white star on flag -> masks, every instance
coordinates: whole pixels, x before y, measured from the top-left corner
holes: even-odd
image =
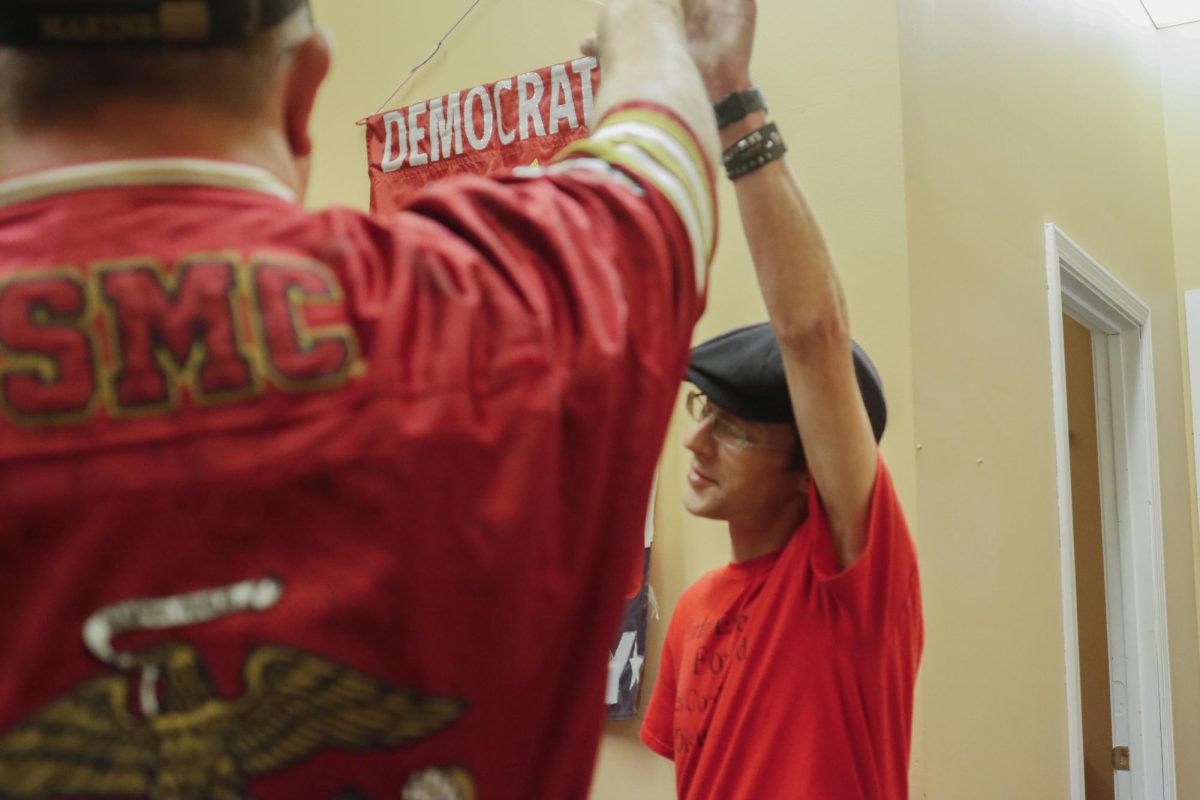
[[[642,665],[644,661],[644,657],[638,653],[636,643],[632,655],[629,661],[632,670],[630,688],[631,690],[637,686],[640,680],[640,674]]]

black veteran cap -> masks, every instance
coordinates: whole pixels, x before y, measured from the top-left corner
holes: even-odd
[[[303,0],[0,0],[0,45],[35,46],[190,45],[231,44],[245,39],[278,23],[307,2]]]
[[[727,332],[699,345],[692,350],[687,376],[715,404],[746,420],[773,423],[792,422],[794,418],[779,345],[768,323],[761,323]],[[881,380],[873,364],[857,343],[852,343],[855,372],[876,440],[881,438],[886,425],[887,413]]]

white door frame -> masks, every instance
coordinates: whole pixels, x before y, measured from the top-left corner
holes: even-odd
[[[1085,800],[1083,744],[1069,445],[1062,318],[1065,313],[1093,331],[1093,356],[1096,368],[1097,432],[1101,460],[1102,516],[1106,543],[1105,564],[1109,601],[1123,608],[1109,607],[1110,632],[1116,624],[1117,642],[1124,641],[1124,674],[1128,683],[1127,706],[1114,696],[1114,715],[1127,711],[1131,754],[1130,788],[1133,800],[1175,800],[1176,794],[1160,492],[1150,309],[1051,223],[1045,227],[1058,499],[1070,791],[1070,800]],[[1115,565],[1120,564],[1120,586],[1115,585]]]

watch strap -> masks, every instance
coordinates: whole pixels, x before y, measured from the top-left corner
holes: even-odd
[[[743,119],[752,112],[767,109],[764,96],[760,89],[756,87],[747,90],[732,93],[713,104],[714,109],[717,119],[718,128],[722,129]]]

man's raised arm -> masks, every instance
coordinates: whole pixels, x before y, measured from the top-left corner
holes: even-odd
[[[876,443],[855,375],[847,311],[842,288],[821,233],[790,168],[780,156],[783,139],[770,137],[766,112],[758,109],[720,130],[725,150],[746,142],[742,151],[762,154],[766,163],[756,166],[753,158],[733,159],[731,175],[746,167],[749,171],[734,179],[740,214],[774,332],[781,346],[793,409],[810,471],[830,521],[834,547],[842,567],[855,562],[865,546],[867,512],[876,472]],[[690,45],[712,102],[751,88],[749,57],[755,24],[755,0],[697,0],[689,20]]]
[[[685,32],[685,0],[608,0],[598,26],[598,49],[605,73],[597,101],[597,109],[599,118],[615,107],[628,102],[647,101],[661,105],[674,112],[693,130],[711,164],[719,164],[718,139],[707,94],[688,49],[688,41]]]

